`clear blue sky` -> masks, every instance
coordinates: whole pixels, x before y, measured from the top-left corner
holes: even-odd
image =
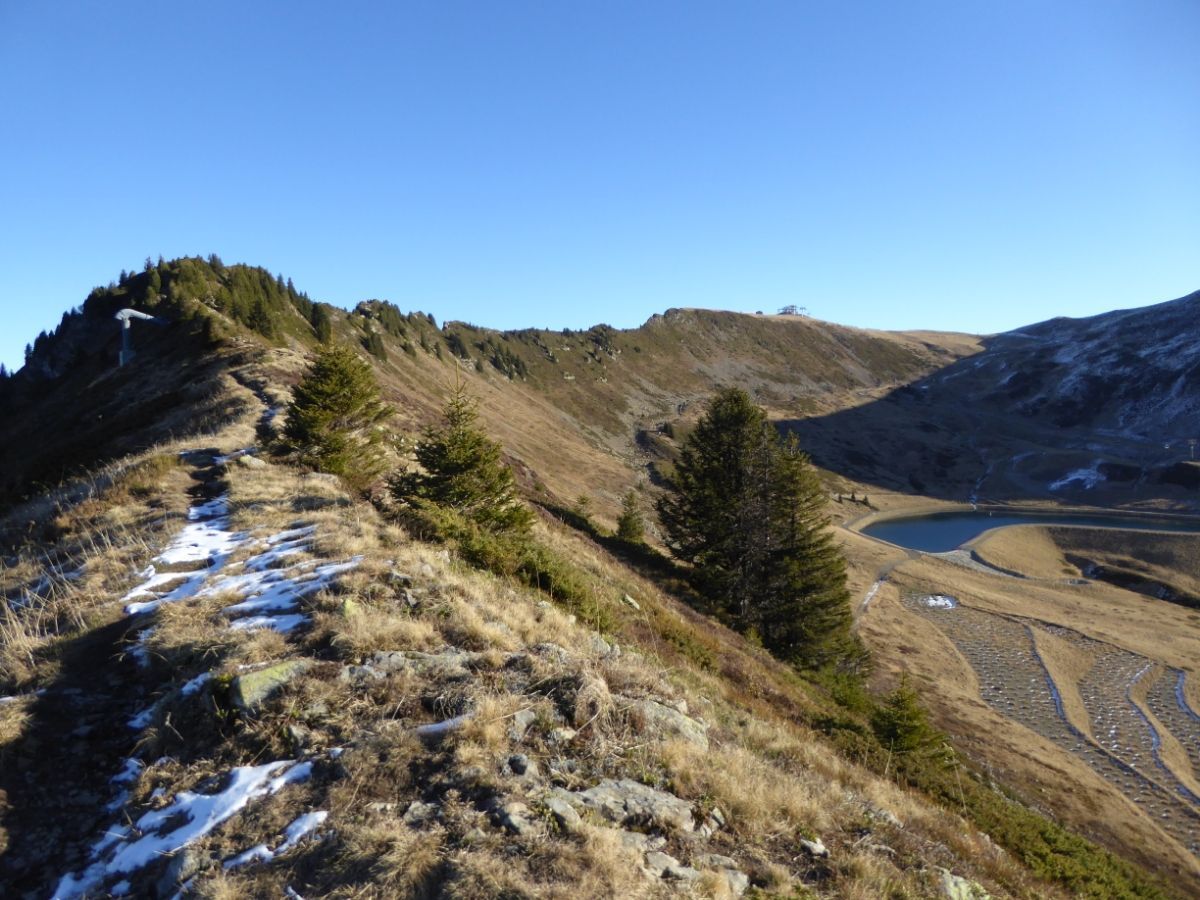
[[[1080,315],[1169,299],[1200,288],[1200,7],[1198,0],[1039,0],[1007,2],[569,2],[53,2],[3,0],[0,5],[0,360],[19,364],[23,345],[98,285],[151,257],[211,253],[283,272],[314,297],[347,307],[368,296],[491,327],[631,325],[673,305],[752,310],[797,303],[821,318],[862,326],[997,331],[1056,315]]]

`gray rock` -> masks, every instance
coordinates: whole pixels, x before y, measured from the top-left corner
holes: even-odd
[[[636,610],[640,610],[641,608],[639,603],[627,593],[622,596],[622,602]]]
[[[696,860],[699,864],[713,868],[737,868],[737,862],[730,857],[724,855],[712,853],[706,853],[698,856]]]
[[[377,651],[371,658],[369,666],[387,674],[409,673],[443,679],[458,679],[470,677],[471,673],[469,667],[478,661],[478,654],[452,648],[448,648],[438,653],[399,650],[387,651]]]
[[[349,684],[358,684],[370,680],[379,680],[386,677],[385,673],[369,665],[345,665],[339,674],[339,681]]]
[[[567,727],[557,727],[552,730],[548,736],[549,741],[554,744],[565,744],[569,743],[575,739],[577,733],[574,729]]]
[[[701,877],[701,873],[693,867],[681,865],[669,866],[662,874],[662,878],[669,880],[688,882],[693,882],[697,880]]]
[[[405,588],[413,586],[413,577],[409,574],[393,569],[389,574],[388,581],[391,585]]]
[[[678,867],[680,864],[678,860],[671,856],[660,851],[652,851],[645,854],[645,865],[655,876],[663,876],[667,869],[673,867]]]
[[[814,840],[801,839],[800,844],[804,850],[814,857],[821,858],[828,858],[830,854],[828,850],[820,839]]]
[[[735,869],[723,869],[720,874],[724,877],[728,888],[732,895],[738,897],[742,896],[749,888],[750,884],[750,880],[748,876],[739,870]]]
[[[427,578],[433,578],[435,574],[435,571],[431,565],[427,563],[422,563],[418,570],[421,576]]]
[[[253,455],[247,454],[237,457],[234,461],[238,466],[249,469],[265,469],[269,464]]]
[[[867,815],[870,819],[883,822],[895,828],[903,828],[903,824],[893,812],[883,807],[872,804],[867,804],[865,808]]]
[[[688,716],[676,709],[650,699],[631,700],[631,708],[636,718],[640,718],[646,729],[659,737],[677,737],[694,744],[703,749],[708,749],[707,724]]]
[[[590,648],[597,656],[605,657],[611,654],[612,648],[609,643],[598,635],[591,635],[589,640]]]
[[[513,715],[511,724],[508,730],[508,737],[514,743],[518,743],[523,740],[528,729],[537,719],[537,714],[535,710],[531,709],[522,709]]]
[[[163,873],[155,885],[155,895],[160,898],[174,897],[178,893],[182,884],[197,874],[202,868],[206,868],[211,861],[195,848],[184,846],[172,855]]]
[[[659,835],[650,835],[623,830],[619,830],[618,837],[623,847],[644,852],[661,849],[666,843],[666,839]]]
[[[291,660],[241,675],[233,679],[230,689],[230,699],[237,708],[244,711],[253,711],[258,709],[263,703],[310,667],[308,660]]]
[[[515,776],[524,776],[528,774],[532,777],[538,775],[538,768],[536,762],[530,760],[528,756],[524,754],[512,754],[507,761],[507,767]]]
[[[545,800],[545,805],[552,815],[555,821],[562,830],[572,832],[578,829],[582,823],[582,818],[572,805],[564,799],[558,796],[551,796]]]
[[[939,886],[943,895],[948,900],[990,900],[990,896],[981,885],[964,877],[958,876],[943,868],[937,867],[940,877]]]
[[[579,794],[581,801],[607,819],[621,825],[638,825],[655,827],[665,831],[691,832],[695,828],[691,804],[674,795],[628,779],[616,780],[607,780]]]
[[[411,827],[417,828],[440,817],[441,811],[439,806],[435,803],[428,803],[420,801],[415,801],[408,806],[401,820]]]
[[[497,812],[497,821],[509,832],[518,836],[528,836],[538,833],[538,825],[531,811],[527,805],[519,801],[510,801],[499,808]]]
[[[565,648],[558,644],[551,642],[542,642],[533,647],[533,650],[540,655],[553,658],[562,663],[567,662],[570,658],[570,654]]]

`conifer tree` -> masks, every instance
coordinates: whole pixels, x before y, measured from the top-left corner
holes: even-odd
[[[339,475],[355,486],[364,489],[382,470],[382,432],[377,427],[391,415],[391,410],[381,401],[379,391],[369,365],[348,348],[335,345],[321,348],[295,391],[288,407],[281,449],[292,454],[301,462],[319,470]]]
[[[851,631],[852,615],[845,580],[845,563],[833,543],[823,513],[824,493],[810,463],[792,438],[785,443],[744,391],[727,388],[716,395],[682,449],[667,494],[659,501],[658,510],[672,553],[692,564],[697,586],[721,616],[741,630],[756,633],[770,650],[798,667],[855,666],[864,660],[863,648]]]
[[[526,533],[532,524],[533,514],[519,499],[513,474],[501,457],[501,447],[479,428],[476,402],[459,382],[444,407],[442,425],[426,429],[415,447],[415,456],[423,471],[402,473],[392,480],[392,490],[397,499],[409,502],[427,501],[456,510],[486,530],[495,532]]]
[[[635,491],[631,489],[623,498],[621,514],[618,519],[617,528],[617,538],[628,543],[643,543],[645,538],[644,520]]]
[[[320,343],[325,344],[331,340],[332,336],[332,324],[331,319],[327,310],[323,305],[318,303],[313,305],[310,318],[310,322],[314,330],[315,335]]]
[[[881,744],[896,754],[928,754],[940,749],[946,738],[930,724],[926,712],[920,704],[918,695],[905,673],[894,691],[889,694],[872,716],[871,724]]]

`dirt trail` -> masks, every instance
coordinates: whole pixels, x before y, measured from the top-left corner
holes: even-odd
[[[0,768],[0,825],[8,843],[0,862],[0,893],[9,897],[46,897],[65,871],[82,868],[97,834],[111,823],[113,814],[105,808],[116,792],[110,778],[135,751],[139,733],[126,725],[129,719],[146,706],[159,685],[152,675],[140,667],[129,652],[139,631],[147,626],[146,617],[121,615],[114,621],[64,643],[58,676],[33,702],[25,734],[11,746]],[[223,490],[219,469],[213,465],[214,449],[185,454],[195,484],[187,491],[194,503],[213,498]]]

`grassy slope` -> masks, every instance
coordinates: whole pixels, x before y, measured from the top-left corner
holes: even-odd
[[[330,481],[280,467],[230,468],[225,475],[238,528],[268,533],[301,521],[319,527],[315,553],[331,559],[363,553],[365,562],[334,591],[305,602],[316,627],[289,641],[269,632],[237,633],[223,626],[218,603],[182,603],[164,608],[149,644],[152,667],[133,677],[139,696],[113,699],[136,706],[207,670],[217,687],[189,703],[175,698],[141,739],[101,723],[91,742],[111,756],[78,761],[43,742],[50,726],[34,698],[2,707],[10,795],[23,758],[49,752],[64,790],[103,795],[110,768],[137,743],[150,764],[132,786],[132,809],[149,807],[158,788],[169,796],[235,764],[348,748],[339,767],[322,766],[314,781],[256,805],[199,844],[199,857],[220,859],[273,836],[304,809],[329,809],[333,837],[295,851],[276,864],[225,873],[218,868],[203,872],[195,887],[203,897],[279,893],[286,884],[303,886],[305,895],[380,896],[439,890],[450,896],[493,895],[552,896],[569,885],[581,896],[673,894],[669,883],[642,880],[638,855],[620,847],[615,831],[596,818],[567,833],[544,825],[536,836],[508,836],[479,811],[489,797],[522,798],[541,810],[528,785],[503,774],[506,759],[519,749],[547,771],[555,759],[575,760],[564,784],[581,788],[602,777],[631,777],[670,789],[702,810],[720,807],[729,825],[701,845],[671,837],[667,850],[688,862],[704,850],[731,855],[767,894],[787,894],[806,885],[821,896],[931,896],[939,865],[980,880],[998,895],[1044,897],[1056,895],[956,815],[848,760],[812,727],[840,714],[821,693],[742,641],[681,605],[587,539],[549,522],[539,527],[541,539],[587,574],[611,624],[604,637],[624,647],[620,657],[605,652],[590,629],[521,586],[478,573],[433,546],[413,541]],[[63,608],[89,602],[62,638],[30,636],[21,653],[31,663],[7,688],[60,690],[78,663],[67,649],[74,641],[121,619],[111,600],[133,581],[131,574],[181,523],[188,475],[166,451],[152,456],[87,504],[62,514],[58,547],[86,566],[88,582],[55,600]],[[338,669],[379,649],[439,649],[450,645],[480,655],[469,681],[398,677],[364,690],[339,681]],[[253,716],[231,714],[219,687],[242,666],[301,656],[318,665]],[[649,697],[678,705],[710,724],[708,751],[663,734],[629,711],[634,700]],[[79,835],[14,883],[26,887],[76,864],[89,829],[76,815],[59,829]],[[425,746],[411,736],[413,727],[467,707],[476,710],[472,723],[443,743]],[[442,818],[435,828],[409,827],[399,817],[416,798],[440,805]],[[397,569],[412,573],[416,608],[403,604],[386,576]],[[245,418],[211,442],[226,449],[246,443],[253,422]],[[804,836],[820,836],[833,852],[829,862],[809,859],[796,846]],[[538,713],[527,737],[515,742],[506,725],[520,708]],[[121,547],[93,537],[116,522],[128,531]],[[6,808],[5,826],[29,826],[29,810]],[[578,734],[565,746],[552,740],[552,729],[570,725]],[[710,870],[701,891],[721,897],[723,885]],[[640,611],[619,601],[626,592],[639,598]],[[565,657],[541,649],[548,641],[565,648]],[[7,570],[6,583],[20,580],[22,572]]]

